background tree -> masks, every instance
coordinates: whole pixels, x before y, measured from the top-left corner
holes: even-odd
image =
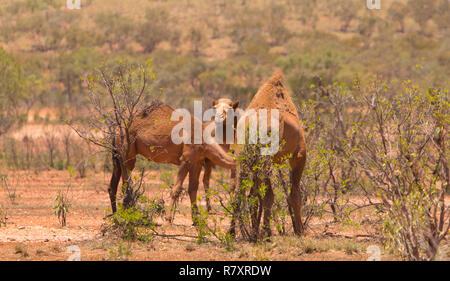
[[[144,52],[151,53],[159,43],[166,40],[170,40],[177,41],[177,37],[178,37],[180,33],[172,32],[167,23],[170,15],[166,10],[162,9],[149,9],[146,11],[145,22],[140,25],[136,34],[136,41],[144,48]]]
[[[100,56],[96,50],[85,47],[73,51],[61,54],[57,62],[56,75],[57,81],[61,82],[64,86],[64,92],[67,97],[66,101],[71,104],[76,100],[75,95],[77,94],[79,98],[83,90],[81,77],[88,71],[93,68],[95,64],[99,61]]]
[[[405,31],[405,17],[407,16],[408,10],[408,6],[404,4],[406,3],[395,1],[390,6],[388,10],[388,18],[393,24],[397,25],[398,31],[402,33],[406,32]]]
[[[198,57],[200,54],[201,49],[202,49],[206,46],[207,42],[205,37],[205,33],[203,29],[196,27],[192,27],[194,28],[191,28],[188,34],[186,39],[191,42],[191,50],[195,57]]]
[[[350,0],[346,1],[341,1],[333,2],[331,5],[335,11],[334,14],[342,23],[340,29],[340,31],[345,32],[347,32],[353,20],[355,20],[357,17],[359,9],[359,5],[357,4],[362,4],[358,1]]]
[[[319,2],[316,0],[291,0],[292,6],[293,4],[294,9],[299,10],[299,18],[301,22],[305,25],[314,29],[316,28],[316,25],[319,18],[317,10],[318,12],[317,6],[318,8]]]
[[[95,21],[105,35],[103,37],[104,42],[109,46],[110,51],[113,51],[115,49],[123,50],[131,40],[134,29],[135,23],[134,25],[133,20],[120,14],[114,13],[101,13],[96,16]]]
[[[450,17],[450,5],[449,1],[443,0],[438,0],[436,6],[436,11],[433,17],[434,22],[438,25],[439,29],[443,32],[448,32],[448,30],[450,26],[450,21],[448,20]]]
[[[410,8],[412,13],[412,15],[417,24],[419,25],[421,33],[424,34],[427,26],[428,21],[434,16],[435,12],[435,1],[419,0],[409,0],[407,4]]]
[[[290,31],[286,27],[284,20],[286,17],[286,11],[284,5],[272,4],[267,8],[268,14],[266,25],[266,28],[270,36],[272,45],[276,45],[279,46],[284,44],[292,35]]]
[[[83,29],[76,25],[71,25],[65,33],[65,46],[64,44],[65,49],[72,50],[83,48],[93,48],[98,46],[102,46],[106,39],[95,31],[97,30],[87,30]],[[125,44],[123,41],[121,44]],[[110,33],[105,33],[108,34]]]
[[[253,8],[244,8],[246,9],[235,11],[229,25],[229,35],[233,42],[237,44],[239,49],[242,46],[243,42],[254,36],[259,36],[263,33],[264,27],[263,11],[258,9]]]
[[[27,98],[27,93],[26,89],[28,81],[24,76],[24,72],[21,66],[12,55],[8,54],[4,49],[0,47],[0,135],[4,133],[17,121],[22,117],[23,120],[25,114],[23,106],[24,105],[23,101]]]

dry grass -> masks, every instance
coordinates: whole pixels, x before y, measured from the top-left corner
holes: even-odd
[[[14,248],[15,249],[15,253],[18,254],[19,254],[23,257],[29,257],[29,254],[27,245],[23,244],[19,243],[21,244],[16,244]]]

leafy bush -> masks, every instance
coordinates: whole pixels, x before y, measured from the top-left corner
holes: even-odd
[[[134,207],[126,209],[120,203],[118,210],[111,217],[107,218],[108,224],[106,230],[110,230],[123,239],[130,241],[140,240],[141,241],[149,241],[153,238],[153,233],[148,231],[154,230],[157,227],[153,220],[158,216],[163,215],[165,211],[164,206],[164,202],[159,199],[154,198],[150,199],[140,195],[138,202]]]
[[[450,178],[448,162],[448,128],[450,124],[449,113],[450,106],[448,89],[432,89],[421,91],[409,81],[400,82],[389,84],[375,77],[371,82],[362,85],[356,80],[355,89],[361,99],[361,106],[366,109],[363,120],[355,125],[358,142],[353,153],[354,160],[368,184],[362,186],[366,192],[377,195],[380,201],[378,207],[384,220],[384,234],[387,239],[386,246],[399,252],[410,260],[432,260],[436,256],[440,244],[447,236],[450,226],[450,211],[445,202],[445,195],[449,188]]]

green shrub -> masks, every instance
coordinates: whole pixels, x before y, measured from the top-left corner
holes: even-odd
[[[119,204],[117,212],[107,219],[108,223],[108,228],[114,232],[123,239],[130,241],[140,240],[146,242],[151,241],[154,233],[152,231],[157,227],[153,220],[158,216],[164,215],[165,210],[163,201],[155,198],[149,199],[141,195],[135,207],[125,209],[122,204]]]
[[[67,214],[69,213],[69,209],[71,205],[71,204],[67,196],[67,192],[66,192],[59,190],[57,195],[55,199],[55,202],[53,206],[54,212],[57,217],[62,227],[66,226],[66,222]]]
[[[111,249],[109,250],[110,260],[127,261],[132,254],[132,248],[130,243],[128,242],[119,242],[116,247],[115,249]]]

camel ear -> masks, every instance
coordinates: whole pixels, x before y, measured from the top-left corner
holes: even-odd
[[[212,105],[213,107],[217,105],[218,103],[218,101],[217,100],[213,100]]]
[[[234,103],[233,104],[232,106],[235,111],[238,107],[240,102],[241,101],[238,101]]]

